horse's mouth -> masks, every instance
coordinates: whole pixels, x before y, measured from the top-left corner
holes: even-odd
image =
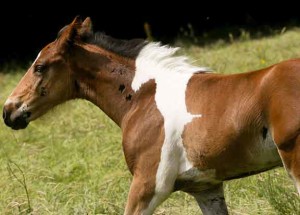
[[[12,121],[11,117],[11,113],[8,113],[10,112],[4,110],[3,113],[3,119],[5,124],[9,127],[10,127],[15,130],[24,129],[28,126],[29,122],[28,118],[30,117],[31,113],[29,112],[24,112],[22,115],[15,117]]]

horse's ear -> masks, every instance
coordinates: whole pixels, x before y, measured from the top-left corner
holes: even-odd
[[[57,38],[58,40],[59,38],[60,44],[67,43],[72,43],[77,36],[78,34],[78,29],[80,29],[82,22],[81,18],[78,16],[77,15],[69,25],[67,25],[60,30],[58,34]]]
[[[62,28],[58,34],[59,43],[61,46],[63,51],[64,50],[69,50],[65,48],[67,48],[71,47],[73,43],[77,40],[88,37],[93,33],[92,28],[92,23],[89,17],[87,18],[83,21],[82,20],[80,16],[76,16],[71,23],[63,28]]]
[[[87,17],[83,22],[80,16],[76,16],[72,22],[70,28],[70,32],[68,40],[71,41],[72,41],[76,38],[82,38],[87,37],[93,34],[92,25],[92,23],[90,17]]]
[[[92,35],[93,33],[92,21],[91,21],[90,17],[87,17],[82,23],[80,28],[78,32],[81,37],[86,37]]]
[[[76,26],[80,26],[82,23],[82,19],[78,14],[73,20],[71,24],[71,25],[75,27]]]

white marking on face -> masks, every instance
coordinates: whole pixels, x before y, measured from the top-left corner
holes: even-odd
[[[192,164],[188,161],[185,150],[182,143],[182,138],[181,136],[185,125],[190,122],[195,118],[201,117],[201,114],[195,115],[192,114],[187,111],[185,94],[188,82],[195,72],[208,71],[208,68],[201,68],[190,65],[185,57],[173,57],[178,48],[169,48],[160,46],[158,43],[150,43],[142,49],[136,60],[136,72],[132,84],[132,89],[136,91],[139,90],[142,85],[152,79],[154,79],[156,86],[156,90],[155,99],[157,107],[164,119],[165,139],[161,151],[161,157],[156,176],[156,193],[150,203],[149,208],[143,212],[148,215],[147,210],[151,211],[159,203],[167,197],[173,189],[173,185],[178,175],[192,168]]]
[[[17,104],[16,103],[20,101],[16,98],[13,98],[12,96],[14,92],[14,90],[9,96],[4,105],[8,105],[13,103]],[[40,56],[41,52],[39,52],[36,58],[32,64],[31,66],[33,66],[36,62],[37,60]],[[21,80],[22,81],[25,77],[24,75]]]
[[[39,57],[40,57],[41,52],[39,52],[37,56],[32,65],[34,65]]]

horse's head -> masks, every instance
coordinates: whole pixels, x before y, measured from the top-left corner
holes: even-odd
[[[53,42],[45,46],[40,52],[35,60],[19,83],[8,98],[4,105],[3,112],[3,118],[6,125],[14,129],[25,129],[29,122],[37,118],[47,112],[51,108],[75,97],[74,93],[76,85],[69,62],[69,58],[71,54],[70,50],[73,44],[82,37],[87,36],[92,33],[91,21],[88,17],[82,22],[77,16],[71,24],[64,27],[59,33],[57,39]]]

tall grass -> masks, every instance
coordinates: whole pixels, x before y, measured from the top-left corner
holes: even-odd
[[[121,144],[121,131],[103,112],[87,101],[75,100],[59,106],[43,117],[31,123],[26,130],[14,131],[0,123],[0,214],[111,214],[123,214],[130,183],[131,176],[126,166]],[[265,38],[251,40],[251,35],[247,38],[231,40],[229,44],[221,40],[208,46],[190,46],[182,49],[181,53],[189,56],[193,59],[195,64],[210,67],[219,73],[235,73],[258,69],[286,59],[300,56],[300,29],[290,29],[285,32]],[[293,184],[283,169],[280,168],[246,178],[229,181],[225,183],[225,195],[231,214],[300,214],[300,202]],[[176,192],[156,210],[156,214],[187,214],[191,215],[200,213],[196,202],[187,194],[180,192]],[[0,73],[0,106],[1,110],[6,98],[24,73],[23,69],[16,69],[16,71],[8,73]]]

